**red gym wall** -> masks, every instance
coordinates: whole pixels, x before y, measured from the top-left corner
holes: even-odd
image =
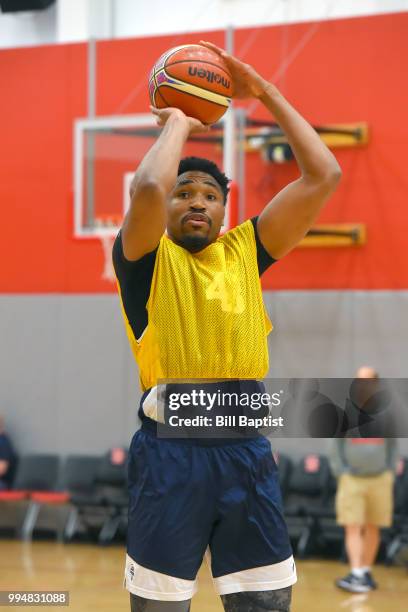
[[[264,289],[400,289],[408,287],[408,267],[406,263],[406,237],[408,229],[406,150],[408,142],[408,82],[404,65],[408,52],[408,13],[322,22],[313,27],[310,23],[257,29],[256,39],[242,58],[270,79],[279,68],[284,56],[289,58],[300,43],[313,34],[288,68],[279,84],[283,93],[314,124],[368,121],[371,133],[369,146],[334,151],[343,169],[343,181],[318,221],[329,222],[363,222],[367,224],[368,242],[363,248],[297,249],[264,275]],[[0,114],[1,118],[0,195],[2,220],[0,293],[103,293],[116,290],[113,285],[101,279],[103,256],[100,244],[94,241],[75,241],[72,237],[72,128],[74,119],[86,116],[86,45],[80,44],[0,51]],[[187,42],[199,42],[201,34],[130,40],[105,41],[98,44],[98,115],[146,112],[148,108],[146,76],[155,60],[166,48]],[[256,215],[272,196],[297,175],[296,164],[275,165],[263,163],[256,153],[248,157],[247,190],[247,216]],[[236,32],[237,56],[254,38],[254,29]],[[224,37],[222,31],[204,35],[222,46]],[[267,113],[258,105],[254,117],[267,119]]]

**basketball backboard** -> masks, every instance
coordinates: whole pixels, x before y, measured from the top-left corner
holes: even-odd
[[[94,238],[116,235],[129,205],[129,189],[134,173],[144,156],[157,139],[159,132],[154,116],[150,114],[101,117],[93,119],[78,119],[74,124],[74,235],[75,239]],[[183,154],[187,156],[192,155],[210,158],[229,173],[233,164],[230,157],[236,155],[237,148],[225,146],[224,125],[229,120],[225,119],[218,124],[209,138],[205,135],[192,138],[187,142]],[[224,232],[231,227],[230,200],[226,208]]]

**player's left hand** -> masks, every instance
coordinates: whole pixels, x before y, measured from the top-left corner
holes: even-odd
[[[257,73],[253,67],[248,64],[244,63],[212,43],[205,41],[200,41],[200,44],[206,47],[216,53],[222,58],[230,72],[233,83],[233,98],[241,99],[254,98],[259,98],[265,91],[269,84],[266,80]]]
[[[164,126],[170,118],[176,116],[180,118],[185,121],[188,126],[190,135],[197,133],[208,132],[210,128],[209,126],[204,124],[197,119],[186,115],[180,109],[176,108],[169,107],[160,109],[150,106],[151,113],[156,116],[156,121],[159,127],[164,127]]]

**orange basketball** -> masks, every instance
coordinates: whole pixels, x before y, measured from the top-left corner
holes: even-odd
[[[156,108],[175,107],[180,109],[187,115],[198,119],[205,124],[211,124],[219,120],[229,107],[232,93],[232,80],[224,61],[214,52],[201,45],[194,44],[175,47],[169,50],[161,56],[154,66],[149,77],[149,93],[151,102]]]

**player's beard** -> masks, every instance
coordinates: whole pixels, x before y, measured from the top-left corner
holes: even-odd
[[[204,249],[210,242],[209,237],[207,236],[196,234],[188,234],[183,236],[178,240],[176,241],[178,245],[193,253],[198,252]]]

